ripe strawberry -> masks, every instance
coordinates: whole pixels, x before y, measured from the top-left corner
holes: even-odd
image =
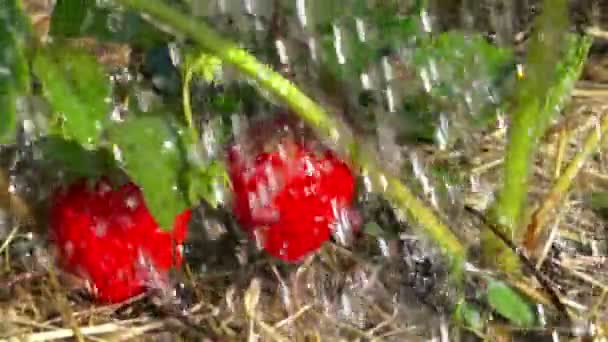
[[[64,189],[60,189],[53,194],[50,211],[51,240],[57,245],[59,261],[65,270],[90,281],[97,298],[104,302],[119,302],[141,293],[153,282],[164,282],[171,266],[180,266],[182,262],[182,245],[187,233],[187,226],[191,216],[191,211],[187,210],[177,216],[172,233],[162,231],[146,207],[141,191],[134,183],[128,183],[115,190],[107,180],[99,180],[91,187],[86,180],[81,180]]]
[[[233,209],[238,221],[246,231],[255,235],[268,253],[282,260],[293,262],[318,249],[332,234],[341,215],[349,210],[354,196],[354,178],[348,166],[330,151],[317,151],[289,136],[283,136],[278,139],[260,139],[260,130],[254,130],[257,135],[247,140],[254,145],[252,150],[243,145],[233,145],[229,152],[229,172],[234,192]]]

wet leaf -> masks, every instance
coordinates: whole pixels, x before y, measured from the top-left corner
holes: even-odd
[[[84,145],[95,145],[98,141],[100,132],[106,122],[110,109],[109,98],[111,94],[109,79],[102,66],[98,64],[94,57],[80,50],[61,46],[52,46],[42,51],[36,56],[34,67],[35,72],[42,84],[44,94],[50,103],[57,116],[61,131],[66,138],[73,139]]]
[[[468,35],[460,31],[449,31],[433,37],[429,37],[421,41],[415,54],[414,59],[415,64],[421,66],[426,65],[430,62],[437,62],[439,80],[446,78],[456,80],[466,80],[471,79],[471,74],[488,76],[492,78],[501,75],[505,68],[513,65],[513,58],[512,51],[508,49],[499,47],[490,43],[482,36],[478,34]],[[442,69],[445,69],[446,74],[442,73]]]
[[[207,202],[210,206],[215,208],[224,202],[224,195],[230,184],[229,176],[226,170],[226,165],[220,160],[217,159],[218,155],[223,155],[222,150],[226,143],[228,143],[229,135],[232,132],[221,116],[217,116],[207,122],[200,128],[203,136],[198,146],[190,141],[186,144],[188,156],[196,156],[189,160],[188,178],[189,186],[189,197],[192,202],[197,202],[201,199]]]
[[[427,37],[419,41],[413,57],[413,66],[420,70],[426,70],[425,74],[429,79],[430,90],[429,95],[436,100],[448,98],[455,98],[464,100],[468,97],[469,107],[478,104],[484,104],[479,107],[469,108],[472,118],[480,123],[488,122],[487,116],[495,117],[496,112],[488,109],[487,107],[496,107],[500,98],[507,89],[504,88],[507,80],[514,76],[515,66],[514,56],[510,49],[502,48],[487,42],[485,38],[478,34],[469,35],[459,31],[448,31],[437,36]]]
[[[18,98],[29,91],[29,76],[25,50],[28,36],[30,32],[28,23],[20,8],[19,1],[13,0],[0,0],[0,144],[13,142],[16,137],[17,105]]]
[[[167,99],[177,99],[181,94],[181,87],[183,80],[173,60],[171,49],[169,46],[165,45],[149,49],[146,53],[141,68],[142,73],[151,80],[155,89]]]
[[[608,192],[592,192],[588,197],[587,201],[591,208],[603,217],[608,218]]]
[[[489,279],[487,287],[487,297],[489,305],[498,313],[516,325],[523,327],[530,327],[534,325],[535,321],[535,316],[528,302],[520,295],[503,282]]]
[[[363,230],[366,235],[374,236],[375,237],[383,237],[385,234],[384,230],[375,222],[368,222],[363,226]]]
[[[186,154],[181,136],[182,129],[167,119],[155,116],[133,118],[109,128],[109,141],[117,146],[125,169],[134,182],[141,187],[148,207],[160,226],[164,229],[170,230],[176,215],[188,207],[187,185],[184,177],[188,167]]]
[[[40,159],[47,163],[54,170],[60,169],[65,173],[67,178],[72,179],[77,179],[82,177],[89,178],[95,178],[107,175],[109,170],[115,167],[114,159],[111,153],[107,149],[92,150],[88,150],[75,141],[66,140],[60,136],[49,135],[36,141],[34,147],[40,155]]]
[[[93,37],[101,41],[135,44],[143,48],[147,48],[165,43],[169,40],[168,36],[141,18],[138,13],[131,11],[124,11],[112,6],[111,2],[102,2],[95,0],[58,0],[54,9],[50,27],[50,33],[54,38],[64,38]]]
[[[402,103],[401,114],[401,119],[405,119],[405,124],[399,125],[398,141],[403,144],[410,143],[417,143],[424,142],[429,143],[433,142],[439,119],[440,109],[438,105],[434,103],[432,97],[426,93],[422,93],[419,95],[405,98]]]
[[[471,304],[467,302],[461,302],[457,307],[455,311],[455,315],[458,320],[463,323],[466,327],[475,331],[482,331],[484,327],[484,323],[482,315],[479,308],[475,305]]]
[[[215,208],[225,200],[222,196],[224,192],[229,186],[229,178],[224,166],[218,162],[213,162],[204,167],[194,168],[190,168],[189,187],[190,191],[189,193],[191,201],[194,201],[202,198],[204,200],[210,205]]]
[[[589,203],[593,209],[607,209],[608,207],[608,193],[606,192],[595,192],[590,195],[589,199]]]
[[[415,74],[407,85],[409,95],[402,100],[400,109],[400,122],[395,125],[399,128],[399,139],[405,143],[438,142],[449,145],[466,133],[466,129],[482,129],[495,120],[503,99],[510,95],[515,74],[515,59],[511,50],[493,45],[479,34],[468,34],[458,31],[450,31],[435,35],[419,35],[413,45],[412,54],[403,58],[405,70],[415,70]],[[442,125],[442,115],[446,120]]]

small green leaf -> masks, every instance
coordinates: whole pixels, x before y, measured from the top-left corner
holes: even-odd
[[[223,195],[225,190],[229,187],[229,178],[224,166],[220,162],[215,161],[204,167],[196,168],[192,168],[190,174],[190,189],[189,193],[191,201],[197,201],[201,198],[214,208],[224,201]]]
[[[195,56],[188,56],[188,59],[192,59],[192,61],[188,61],[187,68],[190,68],[193,73],[202,76],[205,81],[210,82],[214,81],[216,75],[221,69],[222,61],[218,57],[197,51]]]
[[[608,218],[608,192],[592,192],[588,197],[587,201],[591,208],[600,215],[605,218]]]
[[[593,209],[608,209],[608,193],[606,192],[594,192],[589,196],[589,200],[588,201],[590,205]]]
[[[0,0],[0,144],[13,142],[16,136],[15,135],[17,116],[17,100],[19,96],[23,95],[29,91],[29,74],[25,51],[26,47],[26,43],[29,33],[29,26],[27,20],[23,14],[18,1],[14,0]]]
[[[439,120],[439,114],[441,111],[437,103],[433,103],[433,98],[425,92],[418,95],[405,98],[402,102],[401,113],[401,118],[404,122],[399,127],[398,139],[400,143],[405,143],[432,142],[435,136]]]
[[[129,175],[142,189],[147,206],[161,227],[166,230],[172,229],[175,216],[188,207],[187,185],[184,180],[188,165],[182,137],[182,128],[162,117],[156,116],[147,116],[130,119],[109,128],[109,141],[118,147],[124,167]]]
[[[66,140],[60,136],[48,135],[36,141],[34,147],[41,160],[48,164],[50,168],[54,170],[58,169],[63,171],[69,179],[75,179],[83,177],[88,178],[95,178],[107,175],[109,170],[115,167],[114,159],[111,153],[107,149],[92,150],[88,150],[75,141]]]
[[[217,159],[218,154],[221,150],[228,139],[225,132],[226,128],[226,124],[221,117],[215,117],[204,124],[201,130],[203,133],[203,141],[206,141],[205,147],[201,149],[201,145],[194,142],[191,136],[185,145],[186,153],[189,157],[187,175],[189,200],[193,203],[198,202],[202,199],[214,208],[225,201],[225,190],[229,188],[229,177],[225,165],[222,161]]]
[[[503,282],[490,279],[489,278],[487,288],[487,297],[489,305],[498,313],[516,325],[523,327],[532,327],[535,323],[535,316],[529,304],[520,294],[516,292]]]
[[[58,117],[58,121],[61,126],[61,130],[66,138],[73,139],[86,146],[95,145],[99,139],[100,132],[107,120],[110,108],[109,98],[111,94],[109,79],[102,66],[98,64],[94,57],[80,50],[59,46],[50,46],[35,57],[34,69],[42,84],[45,96],[49,101]]]
[[[386,234],[384,230],[377,223],[372,221],[367,223],[363,226],[363,232],[367,235],[373,236],[376,237],[384,237]]]
[[[466,327],[475,331],[482,331],[484,327],[484,323],[480,309],[476,306],[467,302],[461,302],[457,307],[455,311],[455,315],[458,320],[463,323]]]
[[[371,221],[364,224],[362,229],[364,234],[378,238],[389,240],[399,240],[399,232],[398,228],[393,225],[389,226],[390,225],[382,225],[376,221]]]

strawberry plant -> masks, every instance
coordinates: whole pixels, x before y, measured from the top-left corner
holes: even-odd
[[[441,258],[431,261],[446,270],[447,310],[453,314],[452,325],[482,335],[495,328],[494,319],[522,328],[536,327],[546,319],[532,309],[543,303],[552,317],[571,318],[552,282],[530,262],[551,211],[557,207],[585,159],[597,148],[601,137],[590,135],[583,151],[558,180],[538,209],[527,208],[530,172],[536,147],[571,92],[592,42],[586,35],[569,32],[566,1],[551,2],[538,16],[526,57],[521,58],[512,46],[494,43],[479,33],[460,30],[431,31],[428,1],[349,1],[349,7],[327,0],[272,5],[273,11],[266,18],[247,4],[246,13],[232,18],[222,4],[212,16],[191,1],[170,2],[161,0],[56,1],[45,35],[32,29],[30,8],[17,0],[0,0],[0,143],[35,157],[40,174],[51,174],[50,194],[46,199],[48,218],[36,218],[47,230],[61,270],[88,281],[97,300],[113,303],[127,300],[153,287],[170,287],[172,270],[182,270],[187,239],[204,230],[194,216],[200,205],[226,214],[223,221],[236,223],[235,240],[248,240],[260,248],[253,254],[241,245],[235,249],[242,267],[269,261],[285,298],[295,294],[284,310],[294,319],[312,309],[297,303],[303,293],[314,292],[313,301],[332,302],[323,286],[291,287],[317,261],[316,277],[342,266],[351,271],[380,260],[376,273],[340,278],[340,288],[394,298],[406,275],[381,288],[369,284],[395,261],[388,251],[397,244],[403,254],[396,260],[423,278],[422,288],[432,288],[427,259],[416,257],[408,237],[411,232]],[[478,180],[478,171],[469,168],[469,152],[479,148],[480,136],[506,121],[508,127],[503,172],[489,199],[474,210],[459,191]],[[264,290],[254,277],[243,295],[243,305],[251,326],[278,340],[291,318],[268,325],[257,311]],[[381,198],[390,218],[361,216],[361,199],[371,193]],[[323,318],[333,319],[356,305],[346,301],[339,312],[327,304]],[[371,241],[379,246],[383,256],[360,261]],[[229,323],[208,323],[235,334]],[[301,266],[284,280],[280,272]],[[182,277],[196,278],[189,264]],[[225,305],[234,311],[236,306],[227,295]],[[231,24],[249,27],[245,34]],[[431,148],[434,158],[420,157]],[[240,278],[234,276],[234,287],[237,294]]]

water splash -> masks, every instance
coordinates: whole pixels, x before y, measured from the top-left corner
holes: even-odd
[[[241,41],[245,47],[271,66],[281,71],[348,124],[349,129],[338,130],[333,141],[318,142],[313,148],[327,147],[340,150],[351,134],[357,136],[369,150],[376,151],[390,172],[403,175],[404,180],[427,196],[427,200],[448,220],[458,224],[459,195],[471,191],[489,195],[488,184],[460,179],[454,169],[480,141],[473,131],[475,119],[483,116],[486,106],[498,103],[502,94],[496,92],[489,70],[491,60],[476,52],[477,41],[470,37],[472,31],[479,28],[489,7],[486,0],[473,12],[473,2],[461,0],[459,12],[465,14],[458,24],[449,23],[437,2],[431,1],[431,8],[412,16],[410,10],[416,1],[402,1],[387,10],[370,1],[347,1],[343,3],[318,0],[300,0],[293,2],[249,1],[191,1],[192,12],[212,22],[226,34]],[[363,213],[359,219],[353,217],[352,212],[336,204],[332,208],[336,221],[332,230],[334,241],[300,264],[288,266],[266,261],[259,250],[263,237],[256,249],[245,237],[222,205],[228,204],[230,195],[219,183],[214,183],[214,191],[220,205],[219,209],[199,208],[201,215],[194,225],[199,229],[184,248],[184,253],[202,278],[224,271],[229,272],[225,303],[235,314],[254,278],[261,291],[257,311],[277,305],[288,316],[264,317],[293,334],[306,322],[332,336],[390,336],[387,320],[409,332],[396,338],[441,335],[431,328],[439,321],[435,312],[449,306],[442,261],[431,247],[411,233],[411,223],[371,192],[383,193],[383,187],[373,188],[363,173],[357,206]],[[190,156],[198,166],[224,157],[224,145],[230,142],[247,147],[252,143],[245,135],[249,122],[269,118],[284,110],[279,102],[264,101],[250,81],[242,79],[227,65],[212,82],[197,77],[192,84],[193,110],[202,135],[200,153]],[[171,89],[174,78],[153,71],[149,88],[127,69],[115,77],[115,84],[135,82],[137,107],[146,113],[167,95],[157,91]],[[470,54],[465,63],[454,65],[445,60],[443,54],[426,51],[426,55],[419,55],[421,41],[454,26],[466,32],[464,44],[450,50],[456,55]],[[268,171],[268,184],[250,193],[250,206],[256,219],[272,222],[278,213],[263,211],[284,180]],[[491,8],[486,21],[495,33],[490,38],[505,46],[515,31],[513,7],[508,4],[502,13]],[[15,170],[11,186],[19,193],[40,191],[27,173]],[[36,129],[44,130],[44,123],[26,118],[23,131],[26,142],[36,136]],[[182,66],[179,43],[169,47],[168,64]],[[117,103],[112,118],[119,122],[127,111]],[[366,234],[369,226],[379,227],[377,234],[362,237],[356,226]],[[108,24],[111,31],[122,30],[120,17]],[[166,289],[167,285],[153,276],[149,286]],[[429,153],[424,144],[438,144],[442,153]],[[141,268],[155,274],[142,256]],[[303,309],[302,318],[280,321],[296,314]],[[485,208],[491,199],[480,199],[480,208]],[[308,165],[309,174],[318,171]],[[264,296],[270,292],[279,296]],[[168,144],[164,149],[176,148]]]

